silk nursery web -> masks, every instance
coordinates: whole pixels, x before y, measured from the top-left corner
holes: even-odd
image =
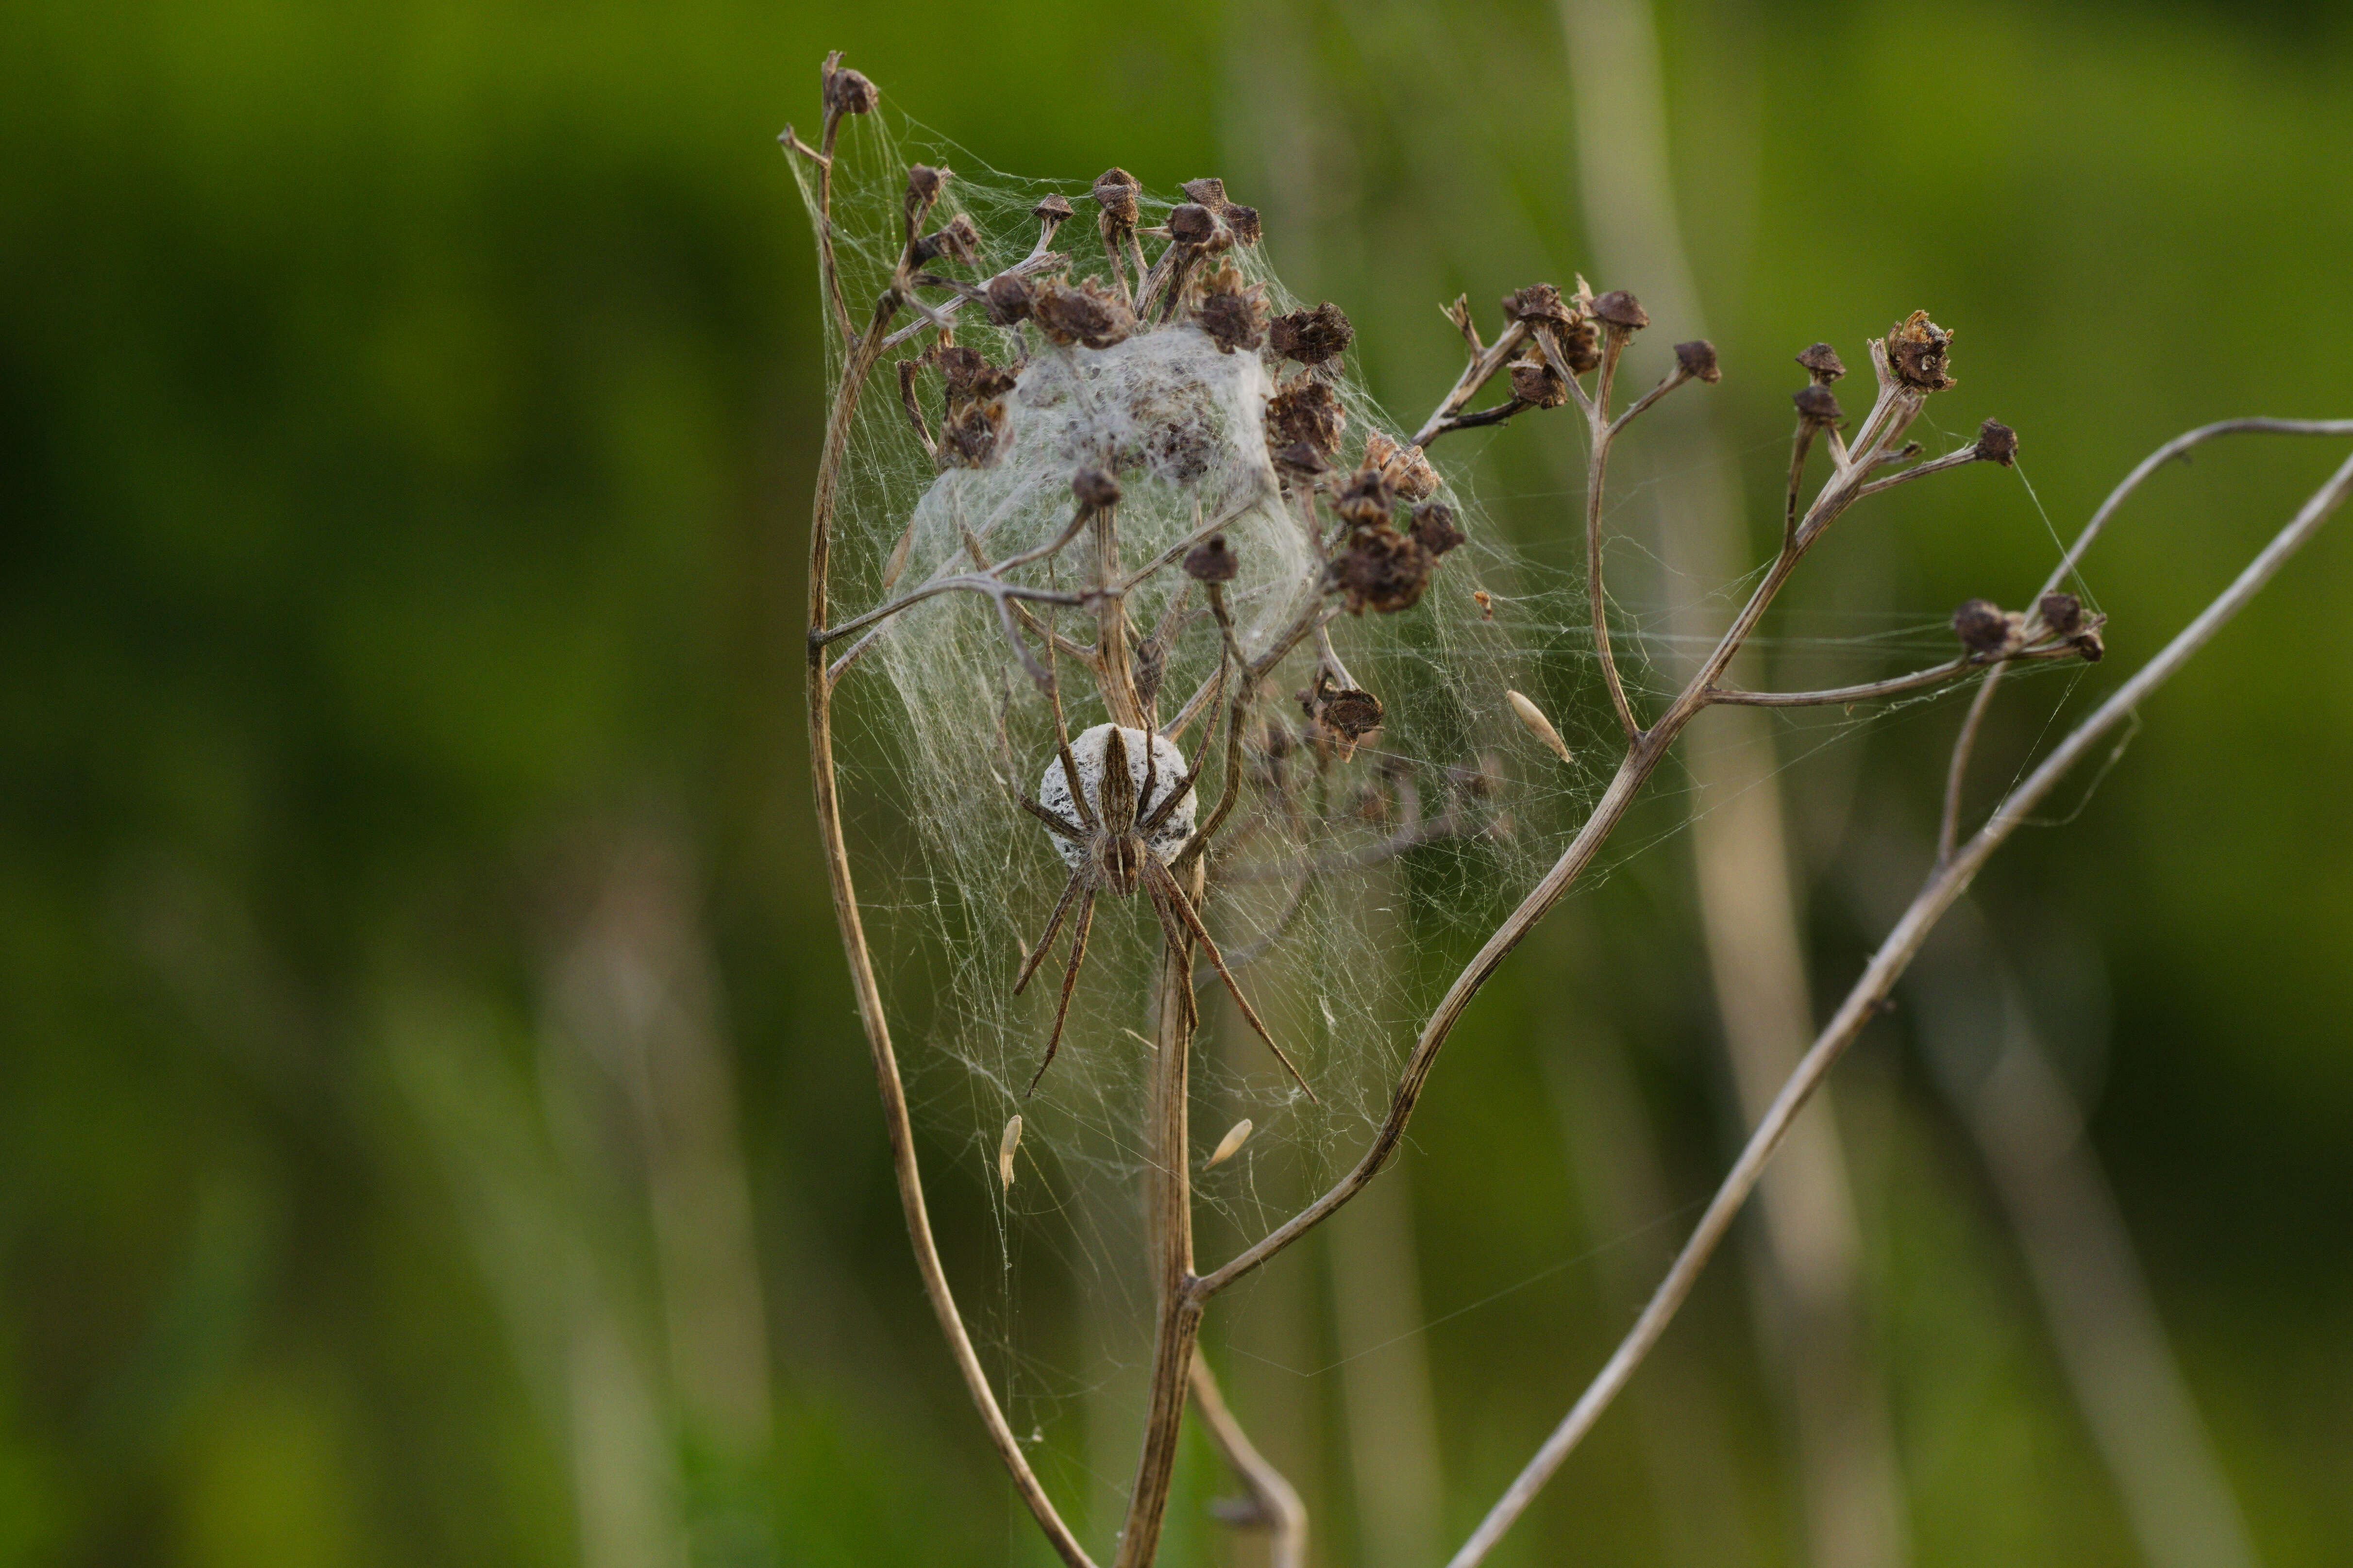
[[[1595,659],[1582,574],[1528,560],[1368,395],[1349,367],[1345,315],[1295,300],[1269,268],[1257,215],[1208,179],[1161,195],[1115,169],[1089,184],[1006,175],[869,101],[858,135],[789,163],[814,211],[829,180],[828,366],[838,379],[879,295],[916,273],[841,441],[824,653],[836,692],[838,773],[867,934],[899,1037],[913,1113],[987,1176],[1003,1268],[987,1332],[1015,1427],[1038,1436],[1138,1355],[1150,1298],[1138,1205],[1163,950],[1195,938],[1194,1202],[1238,1243],[1261,1236],[1355,1160],[1386,1111],[1408,1048],[1453,970],[1427,957],[1482,939],[1543,872],[1608,783],[1622,742],[1611,712],[1589,700]],[[1022,1277],[1040,1255],[1103,1303],[1099,1359],[1073,1368],[1036,1353],[1021,1326]],[[1825,621],[1757,646],[1950,653],[1949,622],[1905,615]],[[1560,378],[1534,351],[1511,367],[1507,416],[1567,400]],[[1627,614],[1630,676],[1684,658],[1663,619]],[[1596,302],[1538,285],[1505,300],[1510,320],[1577,316]],[[1809,709],[1815,741],[1885,715]],[[1491,350],[1461,303],[1453,310],[1474,360]],[[1457,404],[1443,429],[1502,422]]]

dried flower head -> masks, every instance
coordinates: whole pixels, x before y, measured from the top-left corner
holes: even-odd
[[[2083,628],[2084,617],[2081,601],[2075,595],[2063,592],[2053,592],[2042,596],[2037,606],[2042,620],[2052,632],[2063,637],[2072,636]]]
[[[879,89],[871,80],[855,69],[828,65],[822,82],[822,100],[826,110],[837,115],[871,113],[879,102]]]
[[[1549,283],[1535,283],[1503,297],[1502,310],[1508,320],[1533,325],[1545,322],[1568,325],[1577,319],[1577,314],[1564,300],[1557,287]]]
[[[1074,210],[1068,199],[1059,194],[1049,194],[1031,208],[1031,216],[1046,226],[1050,239],[1053,230],[1074,216]]]
[[[1199,248],[1212,247],[1221,231],[1221,226],[1216,213],[1207,206],[1194,203],[1186,203],[1170,209],[1166,226],[1171,237],[1176,243]]]
[[[976,226],[967,215],[958,214],[943,228],[919,240],[908,258],[911,264],[918,264],[943,257],[965,266],[976,265],[979,259],[979,237]]]
[[[1009,441],[1009,427],[1003,402],[995,400],[984,401],[974,400],[960,406],[952,404],[943,442],[943,456],[950,466],[978,468],[991,467],[1002,456]]]
[[[1383,615],[1404,610],[1417,604],[1426,590],[1435,562],[1419,542],[1385,521],[1374,525],[1351,528],[1343,550],[1333,558],[1328,574],[1331,586],[1342,595],[1349,612],[1361,615],[1366,607]]]
[[[1801,418],[1812,425],[1835,425],[1844,416],[1837,400],[1825,383],[1815,382],[1793,394],[1793,402]]]
[[[1061,347],[1078,343],[1096,350],[1127,339],[1135,330],[1135,320],[1127,302],[1106,290],[1094,278],[1082,279],[1076,286],[1057,279],[1042,283],[1031,289],[1030,314],[1052,342]]]
[[[918,223],[943,194],[950,172],[918,163],[910,166],[904,199],[904,208],[911,227]]]
[[[1265,340],[1264,286],[1245,286],[1240,272],[1229,262],[1221,264],[1202,284],[1202,300],[1193,318],[1228,354],[1238,349],[1258,349]]]
[[[1106,232],[1132,228],[1138,220],[1139,181],[1124,169],[1114,166],[1099,175],[1093,184],[1091,194],[1101,212],[1101,222]]]
[[[1324,453],[1307,441],[1295,441],[1277,447],[1270,447],[1271,456],[1277,469],[1287,478],[1301,479],[1312,484],[1331,471],[1332,466]]]
[[[1980,598],[1967,601],[1956,610],[1952,621],[1955,631],[1965,648],[1974,655],[1989,658],[2005,652],[2014,646],[2020,631],[2020,616],[2003,611],[1990,600]]]
[[[1367,440],[1367,463],[1349,475],[1333,502],[1334,511],[1353,529],[1388,525],[1395,504],[1395,495],[1377,462],[1370,460],[1371,441]]]
[[[1974,448],[1978,459],[1993,461],[2004,467],[2013,466],[2018,447],[2018,437],[2013,429],[1989,417],[1981,426]]]
[[[1343,759],[1383,721],[1383,704],[1370,693],[1355,688],[1331,688],[1325,676],[1303,704],[1314,722],[1337,738],[1341,743]]]
[[[1117,505],[1122,498],[1122,487],[1115,475],[1104,468],[1093,465],[1085,465],[1075,470],[1071,482],[1071,494],[1082,510],[1092,514]]]
[[[1648,316],[1633,295],[1624,290],[1612,290],[1593,299],[1589,314],[1617,330],[1630,331],[1645,328],[1650,324]]]
[[[1028,281],[1017,274],[1007,272],[991,279],[985,289],[985,304],[987,316],[992,324],[1001,327],[1010,326],[1029,318],[1031,309],[1031,289]]]
[[[1674,353],[1680,373],[1689,378],[1710,384],[1720,383],[1721,375],[1715,349],[1712,343],[1703,339],[1674,344]]]
[[[1335,304],[1326,300],[1311,310],[1302,309],[1276,318],[1271,325],[1271,343],[1276,353],[1299,363],[1312,365],[1326,362],[1343,353],[1353,340],[1353,329],[1344,312]]]
[[[1270,399],[1264,415],[1270,447],[1279,449],[1301,443],[1326,459],[1337,451],[1345,424],[1345,413],[1335,393],[1325,382],[1304,376]]]
[[[1457,523],[1452,510],[1441,502],[1432,500],[1416,506],[1411,512],[1411,535],[1432,558],[1441,556],[1464,542],[1467,537]]]
[[[1419,447],[1402,445],[1384,433],[1368,432],[1365,450],[1365,464],[1377,468],[1388,488],[1407,501],[1423,500],[1436,490],[1440,479]]]
[[[1229,204],[1221,209],[1221,214],[1236,243],[1253,247],[1261,240],[1262,232],[1261,216],[1257,208],[1239,204]]]
[[[1222,533],[1214,535],[1195,548],[1184,558],[1183,569],[1193,579],[1207,584],[1221,584],[1234,580],[1239,572],[1239,562]]]
[[[1204,177],[1185,182],[1181,187],[1188,201],[1214,211],[1227,205],[1227,196],[1221,177]]]
[[[1831,346],[1826,342],[1817,342],[1797,355],[1796,362],[1805,368],[1817,384],[1826,385],[1846,374],[1846,368]]]
[[[1597,369],[1600,365],[1602,355],[1599,331],[1590,320],[1579,316],[1567,327],[1557,326],[1551,329],[1556,345],[1572,374],[1582,376]]]
[[[1902,384],[1921,392],[1943,391],[1957,384],[1949,373],[1949,346],[1954,335],[1932,322],[1925,310],[1916,310],[1903,322],[1891,329],[1884,341],[1890,363]]]
[[[1514,362],[1510,370],[1512,395],[1521,402],[1541,408],[1552,408],[1564,404],[1568,398],[1567,384],[1540,353]]]

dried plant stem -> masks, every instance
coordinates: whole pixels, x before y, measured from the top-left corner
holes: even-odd
[[[2002,801],[1984,826],[1937,870],[1895,925],[1760,1121],[1665,1279],[1613,1355],[1448,1566],[1465,1568],[1480,1563],[1626,1384],[1678,1310],[1808,1099],[1883,1004],[1931,931],[1990,857],[2070,772],[2241,610],[2353,490],[2353,458],[2348,458],[2221,595],[2072,732]]]
[[[995,1397],[956,1304],[931,1229],[908,1108],[874,968],[864,933],[844,837],[832,748],[832,691],[825,658],[830,550],[841,468],[858,401],[901,301],[893,288],[878,300],[871,325],[851,349],[838,384],[822,448],[812,505],[808,589],[807,688],[812,789],[830,889],[862,1026],[870,1045],[902,1211],[923,1289],[984,1426],[1042,1531],[1069,1568],[1094,1566],[1047,1496]]]
[[[1199,1416],[1211,1441],[1250,1494],[1249,1511],[1231,1514],[1229,1521],[1241,1527],[1262,1529],[1269,1534],[1269,1568],[1304,1568],[1308,1518],[1303,1503],[1287,1479],[1260,1453],[1226,1405],[1213,1373],[1197,1348],[1191,1369],[1191,1408]]]
[[[1202,1313],[1196,1297],[1191,1214],[1189,1126],[1189,1052],[1197,1017],[1191,985],[1193,951],[1181,928],[1171,928],[1165,940],[1159,975],[1148,1144],[1147,1209],[1155,1261],[1157,1320],[1145,1429],[1113,1568],[1141,1568],[1153,1561],[1165,1518]],[[1203,872],[1197,858],[1184,873],[1192,898],[1200,897]]]
[[[2299,420],[2251,416],[2212,423],[2186,432],[2159,447],[2126,476],[2103,501],[2042,586],[2041,594],[2052,593],[2073,574],[2085,552],[2095,542],[2118,507],[2157,471],[2206,442],[2226,436],[2247,434],[2333,437],[2353,436],[2353,420]],[[1957,841],[1962,795],[1978,731],[2002,674],[1999,666],[1989,676],[1974,700],[1950,762],[1940,819],[1936,865],[1949,862]]]

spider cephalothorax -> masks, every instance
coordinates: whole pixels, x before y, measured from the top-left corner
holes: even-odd
[[[1195,784],[1207,757],[1208,744],[1187,770],[1182,752],[1165,736],[1105,722],[1060,745],[1039,784],[1039,800],[1024,796],[1020,804],[1051,830],[1071,874],[1038,943],[1029,955],[1015,983],[1015,994],[1021,993],[1044,958],[1075,900],[1077,911],[1062,990],[1048,1047],[1029,1087],[1033,1090],[1059,1047],[1076,977],[1083,960],[1098,893],[1148,894],[1172,951],[1189,952],[1195,942],[1206,952],[1248,1022],[1304,1090],[1307,1084],[1240,992],[1171,865],[1187,859],[1195,850]]]

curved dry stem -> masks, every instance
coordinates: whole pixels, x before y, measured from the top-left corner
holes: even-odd
[[[1227,1521],[1240,1528],[1260,1529],[1269,1532],[1269,1568],[1304,1568],[1308,1515],[1296,1491],[1280,1471],[1259,1452],[1225,1403],[1215,1377],[1197,1347],[1191,1368],[1191,1402],[1214,1446],[1250,1495],[1246,1510],[1226,1513]]]
[[[812,788],[829,885],[862,1027],[869,1040],[904,1220],[925,1294],[988,1436],[1042,1531],[1069,1568],[1094,1567],[1045,1492],[996,1399],[955,1300],[932,1232],[908,1108],[874,968],[863,931],[845,842],[832,750],[831,688],[824,653],[830,552],[842,458],[864,382],[880,357],[899,300],[888,290],[877,303],[871,323],[845,364],[828,425],[812,503],[808,589],[807,693]]]
[[[2226,436],[2246,434],[2335,437],[2353,436],[2353,420],[2298,420],[2252,416],[2198,426],[2162,445],[2133,468],[2107,495],[2039,590],[2037,597],[2054,591],[2070,577],[2119,506],[2158,469],[2208,441]],[[1936,862],[1940,867],[1951,858],[1958,835],[1959,816],[1968,765],[1985,713],[2003,674],[1999,668],[1990,672],[1973,701],[1951,755],[1940,816]]]
[[[1632,1329],[1566,1416],[1448,1566],[1470,1568],[1482,1561],[1626,1384],[1672,1321],[1807,1100],[1883,1004],[1931,931],[1983,866],[2067,773],[2237,615],[2353,490],[2353,458],[2347,459],[2221,595],[2058,745],[2000,804],[1985,825],[1931,879],[1895,925],[1760,1121],[1696,1227]]]

